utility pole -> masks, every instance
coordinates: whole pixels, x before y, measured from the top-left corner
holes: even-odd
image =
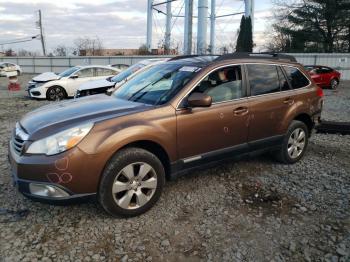
[[[198,19],[197,40],[197,54],[201,55],[206,53],[207,45],[207,30],[208,10],[208,0],[198,0]]]
[[[171,29],[171,22],[172,18],[171,7],[171,1],[167,1],[166,4],[166,23],[165,40],[165,46],[164,44],[165,54],[167,54],[168,55],[170,51],[170,47]]]
[[[210,54],[214,54],[215,50],[215,30],[216,10],[215,12],[216,6],[216,0],[211,0],[211,7],[210,24]]]
[[[153,0],[148,0],[147,5],[147,44],[146,42],[148,52],[151,52],[152,50],[152,14],[153,4]]]
[[[193,0],[185,0],[185,15],[184,28],[184,54],[187,55],[191,55],[192,51],[192,33],[193,5]]]
[[[254,30],[254,7],[255,3],[254,0],[244,0],[245,4],[245,17],[251,17],[252,25],[252,34]]]
[[[46,56],[46,53],[45,44],[43,31],[42,22],[42,16],[40,8],[38,11],[39,15],[38,26],[40,30],[40,36],[42,47],[43,55]]]

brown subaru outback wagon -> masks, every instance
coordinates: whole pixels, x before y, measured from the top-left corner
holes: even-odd
[[[312,129],[319,121],[323,102],[322,93],[294,57],[276,54],[243,54],[237,53],[220,56],[201,56],[177,57],[144,71],[123,85],[111,95],[102,94],[45,106],[27,114],[17,123],[10,142],[9,151],[13,179],[20,192],[33,199],[51,202],[62,202],[95,195],[104,209],[111,214],[129,216],[141,214],[153,206],[160,196],[165,181],[194,168],[257,152],[270,151],[283,163],[292,164],[300,160],[304,155]]]

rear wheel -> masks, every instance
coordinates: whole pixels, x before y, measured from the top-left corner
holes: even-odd
[[[276,157],[280,162],[288,164],[292,164],[300,160],[303,156],[307,147],[309,134],[307,126],[301,121],[294,120],[290,125],[287,132],[286,136],[285,136],[280,150],[276,153]]]
[[[160,197],[165,180],[165,172],[161,161],[153,154],[143,149],[137,148],[126,148],[117,153],[108,164],[102,176],[99,188],[98,197],[99,202],[104,209],[112,215],[131,216],[139,215],[145,212],[153,206]]]
[[[332,89],[336,89],[338,86],[338,81],[336,79],[332,79],[330,83]]]
[[[47,94],[46,95],[48,100],[52,101],[61,100],[65,98],[66,98],[66,93],[64,89],[62,87],[58,86],[52,86],[47,90]]]

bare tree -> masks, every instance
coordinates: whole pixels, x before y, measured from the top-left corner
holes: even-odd
[[[17,55],[20,56],[39,56],[42,54],[38,51],[29,51],[25,49],[20,49],[19,51],[18,49]]]
[[[15,56],[15,52],[10,48],[6,50],[5,51],[5,56]]]
[[[86,37],[78,38],[74,41],[75,48],[75,53],[79,55],[80,56],[87,56],[85,55],[98,56],[103,55],[103,46],[102,42],[100,38],[96,36],[95,38]]]
[[[139,48],[138,51],[138,55],[150,55],[151,53],[149,52],[146,44],[142,44]]]
[[[56,56],[67,56],[69,52],[69,48],[67,46],[63,45],[60,45],[56,46],[53,50],[53,54]]]

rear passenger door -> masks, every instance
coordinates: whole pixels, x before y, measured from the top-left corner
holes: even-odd
[[[280,66],[269,64],[246,64],[247,77],[249,82],[248,97],[248,105],[250,109],[249,120],[248,142],[251,150],[256,150],[271,145],[280,143],[282,136],[286,131],[281,129],[281,123],[292,106],[294,102],[293,94],[293,90],[291,90],[285,75]]]

